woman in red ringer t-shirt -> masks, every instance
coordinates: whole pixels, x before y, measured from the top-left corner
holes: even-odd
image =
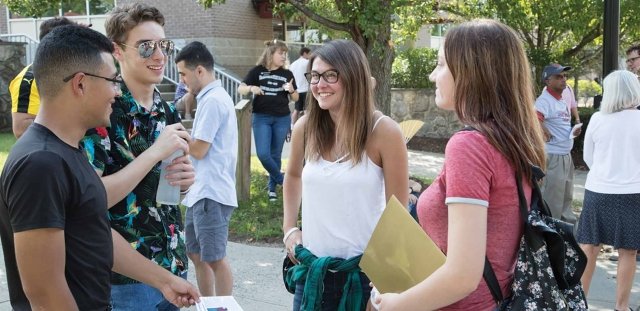
[[[492,264],[504,296],[509,298],[519,240],[522,232],[515,175],[521,173],[525,192],[530,200],[530,163],[544,168],[544,145],[541,129],[536,117],[530,67],[520,40],[511,28],[494,20],[474,20],[449,30],[439,52],[437,66],[429,77],[436,84],[435,101],[440,108],[454,111],[463,124],[473,127],[478,131],[461,131],[452,136],[446,147],[444,168],[434,182],[421,196],[418,202],[418,215],[421,226],[447,256],[445,264],[419,284],[401,293],[379,295],[380,310],[493,310],[497,307],[482,277],[486,254]]]

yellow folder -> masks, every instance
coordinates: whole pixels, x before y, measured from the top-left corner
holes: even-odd
[[[411,216],[394,195],[389,201],[373,233],[361,259],[360,266],[363,271],[370,279],[380,293],[400,293],[419,283],[425,279],[445,263],[446,257],[431,239]]]

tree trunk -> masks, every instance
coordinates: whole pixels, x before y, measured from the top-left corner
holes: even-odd
[[[394,52],[393,47],[389,44],[389,40],[384,42],[378,42],[378,47],[368,47],[369,49],[364,52],[368,55],[368,57],[373,76],[376,80],[375,97],[376,107],[386,115],[390,115],[391,87],[391,79],[392,65],[394,57]]]
[[[376,81],[376,85],[374,95],[374,99],[376,104],[376,108],[381,111],[386,115],[390,115],[391,87],[391,82],[392,64],[395,56],[394,49],[391,43],[391,28],[389,19],[388,23],[380,23],[388,26],[380,28],[373,38],[366,38],[361,35],[363,32],[352,33],[353,40],[360,45],[368,59],[372,74]]]

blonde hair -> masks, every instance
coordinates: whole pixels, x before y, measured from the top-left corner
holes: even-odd
[[[622,110],[640,105],[640,83],[637,76],[632,72],[625,70],[617,70],[606,76],[603,82],[603,96],[600,109],[601,112],[607,114],[618,112]]]
[[[485,135],[491,144],[507,158],[518,174],[522,174],[530,180],[532,173],[529,165],[533,164],[545,169],[545,155],[542,131],[534,107],[533,87],[530,67],[522,44],[513,30],[504,24],[493,20],[482,19],[464,23],[448,31],[445,38],[444,47],[446,61],[454,79],[455,91],[454,99],[456,113],[461,122],[475,128]]]
[[[262,54],[257,61],[256,65],[261,65],[266,68],[269,69],[273,61],[273,55],[279,50],[286,52],[288,52],[288,48],[285,42],[277,39],[266,41],[264,43],[266,47],[265,48]]]
[[[331,149],[335,143],[339,143],[338,149],[348,152],[353,165],[360,162],[364,153],[366,144],[372,130],[373,116],[375,109],[371,73],[367,58],[359,46],[351,40],[335,40],[326,43],[314,51],[309,60],[307,71],[310,71],[316,59],[320,59],[334,68],[338,73],[338,83],[342,84],[342,89],[346,90],[342,99],[341,115],[339,124],[335,124],[331,118],[328,111],[320,108],[314,96],[307,96],[308,110],[305,131],[306,142],[305,147],[305,153],[309,158],[317,160],[323,152]],[[336,141],[338,133],[342,139]]]

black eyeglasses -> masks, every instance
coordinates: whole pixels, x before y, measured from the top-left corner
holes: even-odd
[[[626,60],[627,65],[628,64],[633,62],[637,59],[640,58],[640,56],[635,56],[637,57],[633,57]]]
[[[97,75],[84,72],[76,72],[68,76],[63,79],[63,82],[67,82],[74,78],[77,74],[82,73],[85,75],[89,76],[103,79],[112,83],[114,89],[118,90],[120,87],[124,82],[122,79],[120,74],[113,78],[110,78]]]
[[[164,56],[168,56],[173,51],[174,47],[174,42],[170,40],[166,39],[163,39],[155,41],[151,40],[140,43],[137,47],[138,54],[143,58],[149,58],[154,52],[158,46],[164,55]],[[120,45],[128,47],[137,48],[134,46],[128,45],[124,43],[119,43]]]
[[[311,84],[318,84],[320,81],[321,76],[327,83],[332,84],[336,83],[338,80],[339,72],[336,70],[327,70],[326,72],[320,73],[314,71],[305,73],[304,75],[307,81]]]

